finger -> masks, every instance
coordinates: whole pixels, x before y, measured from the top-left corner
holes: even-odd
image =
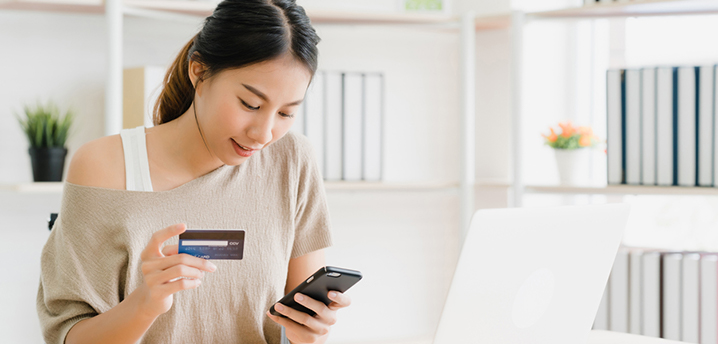
[[[165,270],[151,275],[145,276],[146,283],[151,286],[156,285],[170,283],[171,280],[181,277],[184,277],[196,279],[200,279],[204,276],[204,272],[198,269],[184,265],[177,265]]]
[[[161,245],[166,241],[172,237],[180,234],[184,232],[186,228],[185,224],[180,223],[165,228],[155,232],[150,239],[149,243],[142,252],[141,255],[141,260],[148,260],[152,258],[163,257],[161,250]]]
[[[332,303],[328,305],[328,308],[334,310],[347,307],[351,305],[351,298],[347,295],[343,293],[336,291],[330,291],[327,295],[329,299],[333,301]]]
[[[198,288],[201,284],[203,282],[199,279],[178,279],[178,280],[158,286],[157,289],[161,297],[163,298],[182,290]]]
[[[305,326],[310,328],[315,331],[317,331],[323,326],[317,319],[310,315],[306,313],[299,311],[287,306],[280,303],[275,303],[275,310],[281,314],[287,317],[297,323]]]
[[[331,311],[324,303],[314,299],[306,295],[300,293],[296,293],[294,297],[296,302],[315,312],[319,317],[324,319],[328,322],[332,320]]]
[[[187,265],[204,271],[213,272],[217,269],[216,265],[208,260],[183,253],[184,254],[178,254],[153,260],[143,265],[143,270],[153,271],[158,270],[165,270],[176,265]]]
[[[162,250],[162,254],[165,256],[176,255],[178,254],[178,244],[172,244],[174,245],[169,245],[165,246]]]
[[[315,333],[310,329],[289,319],[273,315],[268,311],[266,313],[268,317],[278,324],[286,328],[287,333],[287,337],[302,337],[304,342],[315,342],[319,335],[320,334]],[[294,334],[294,336],[291,335]]]

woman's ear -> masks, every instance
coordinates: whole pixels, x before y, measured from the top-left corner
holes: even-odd
[[[190,59],[188,66],[188,75],[192,84],[196,91],[198,95],[202,95],[200,93],[201,84],[204,82],[200,82],[205,72],[205,68],[204,65],[195,59]]]

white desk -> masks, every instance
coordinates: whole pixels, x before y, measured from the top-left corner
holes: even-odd
[[[640,336],[629,334],[606,331],[592,330],[589,336],[588,344],[686,344],[688,343],[666,340],[652,337]],[[418,339],[401,341],[391,341],[373,342],[370,344],[432,344],[432,338],[422,338]]]

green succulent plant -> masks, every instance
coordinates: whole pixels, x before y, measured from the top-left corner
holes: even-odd
[[[38,102],[36,106],[32,107],[28,105],[24,105],[24,116],[15,114],[32,147],[38,148],[47,147],[64,147],[67,139],[70,127],[74,119],[74,114],[69,110],[62,116],[60,116],[60,110],[54,103],[49,102],[45,105]]]

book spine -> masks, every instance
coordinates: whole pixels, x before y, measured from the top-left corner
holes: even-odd
[[[641,161],[642,163],[641,151],[641,74],[640,70],[626,70],[625,75],[625,140],[625,160],[626,184],[637,185],[641,184]]]
[[[700,302],[700,284],[699,280],[700,264],[700,254],[685,254],[682,263],[682,278],[681,295],[682,293],[681,304],[682,308],[681,315],[681,319],[682,323],[681,328],[682,333],[681,340],[690,343],[699,343],[700,327],[700,323],[699,316],[700,312],[699,308]]]
[[[611,331],[628,333],[629,278],[629,264],[628,253],[624,250],[619,250],[615,258],[609,281],[610,287],[609,320],[609,330]]]
[[[642,327],[642,335],[659,338],[661,335],[661,256],[660,252],[645,252],[642,257]]]
[[[656,68],[646,68],[642,70],[641,127],[641,137],[642,141],[641,148],[641,157],[642,161],[641,168],[643,185],[656,185],[656,103]]]
[[[682,262],[682,254],[678,253],[672,253],[663,255],[662,287],[663,285],[662,296],[662,337],[666,339],[680,341],[682,335],[681,324],[682,326],[681,315],[682,308],[681,304],[682,296],[681,290],[682,282],[681,284],[682,276],[681,272]]]
[[[714,79],[713,66],[701,66],[700,71],[697,95],[698,97],[698,118],[697,122],[698,128],[698,137],[699,141],[697,149],[699,174],[697,183],[701,186],[713,186],[713,177],[714,135],[713,130],[714,126],[713,101],[714,88],[713,90]]]
[[[622,70],[608,70],[607,75],[607,148],[608,184],[616,185],[624,183],[623,156],[623,132],[622,89],[622,80],[624,74]]]

